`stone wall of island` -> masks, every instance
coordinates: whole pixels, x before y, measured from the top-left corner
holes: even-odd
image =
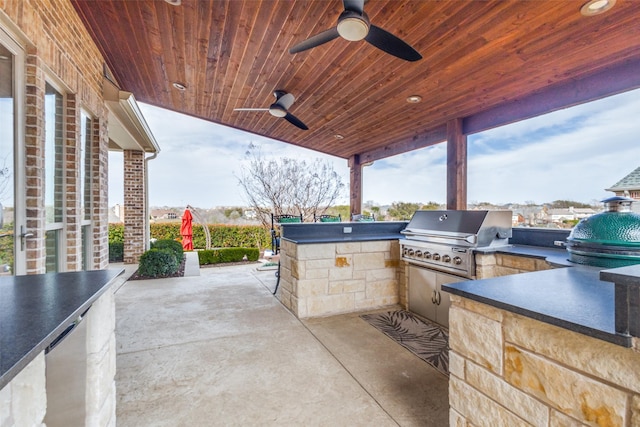
[[[87,360],[86,393],[85,397],[86,417],[84,425],[88,427],[107,427],[116,426],[116,398],[115,379],[116,363],[114,286],[94,302],[83,321],[86,325]],[[38,426],[43,424],[47,409],[46,374],[46,360],[44,351],[36,357],[0,391],[0,426]]]
[[[554,268],[551,264],[543,259],[531,257],[526,257],[518,255],[511,255],[499,253],[490,253],[486,254],[475,254],[476,266],[476,279],[483,279],[528,272],[546,270]]]
[[[640,350],[636,339],[634,348],[626,348],[464,298],[453,295],[450,313],[450,426],[506,426],[527,425],[551,427],[570,426],[615,426],[628,427],[640,425]]]
[[[283,239],[281,246],[280,284],[277,296],[283,304],[299,318],[317,317],[359,311],[398,304],[401,298],[399,288],[401,282],[399,244],[397,240],[385,240],[305,244],[298,244]]]

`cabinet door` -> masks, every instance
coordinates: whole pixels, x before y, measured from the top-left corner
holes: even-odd
[[[436,322],[448,328],[449,324],[450,295],[448,292],[442,291],[442,285],[464,281],[469,279],[443,273],[437,273],[436,282],[436,287],[438,294],[438,299],[439,305],[436,305]]]
[[[436,307],[432,300],[436,287],[436,272],[419,267],[409,266],[408,310],[436,322]]]

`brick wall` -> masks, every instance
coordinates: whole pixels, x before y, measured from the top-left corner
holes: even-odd
[[[95,145],[93,196],[94,204],[91,217],[93,233],[92,243],[93,255],[87,268],[105,268],[108,264],[108,243],[107,166],[108,150],[107,117],[102,94],[103,58],[76,13],[70,2],[63,0],[0,0],[0,26],[10,33],[25,50],[24,88],[17,88],[19,93],[24,89],[25,97],[25,189],[26,218],[24,222],[20,212],[16,213],[16,223],[22,222],[33,236],[26,240],[26,273],[33,274],[45,272],[46,253],[45,249],[44,170],[44,97],[46,81],[53,81],[62,88],[66,96],[64,140],[64,192],[65,206],[62,236],[65,241],[62,268],[71,271],[81,268],[81,236],[79,212],[78,181],[79,113],[80,107],[89,112],[96,122],[97,129]]]
[[[124,263],[137,263],[141,255],[145,249],[145,235],[146,231],[145,210],[146,199],[144,186],[145,180],[145,169],[144,152],[129,150],[124,150],[124,210],[125,214],[124,223]]]
[[[456,296],[452,296],[452,307],[450,311],[450,426],[532,426],[549,427],[572,426],[611,426],[630,427],[640,425],[640,352],[636,349],[629,349]]]
[[[299,245],[283,240],[281,246],[281,258],[280,285],[277,297],[299,318],[316,317],[364,310],[397,304],[399,300],[399,241],[379,241]]]

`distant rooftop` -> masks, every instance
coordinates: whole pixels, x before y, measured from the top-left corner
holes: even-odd
[[[640,190],[640,167],[639,167],[623,178],[613,186],[605,190],[607,191],[613,191],[636,190]]]

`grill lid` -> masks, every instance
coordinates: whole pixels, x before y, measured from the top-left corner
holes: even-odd
[[[581,264],[611,268],[636,264],[640,263],[640,215],[631,211],[630,207],[633,199],[617,196],[603,200],[606,211],[581,220],[573,229],[567,239],[566,245],[571,261]]]
[[[417,210],[413,216],[406,228],[401,232],[409,239],[478,247],[483,247],[501,245],[506,245],[508,239],[512,234],[511,225],[512,215],[510,211],[426,210]]]

